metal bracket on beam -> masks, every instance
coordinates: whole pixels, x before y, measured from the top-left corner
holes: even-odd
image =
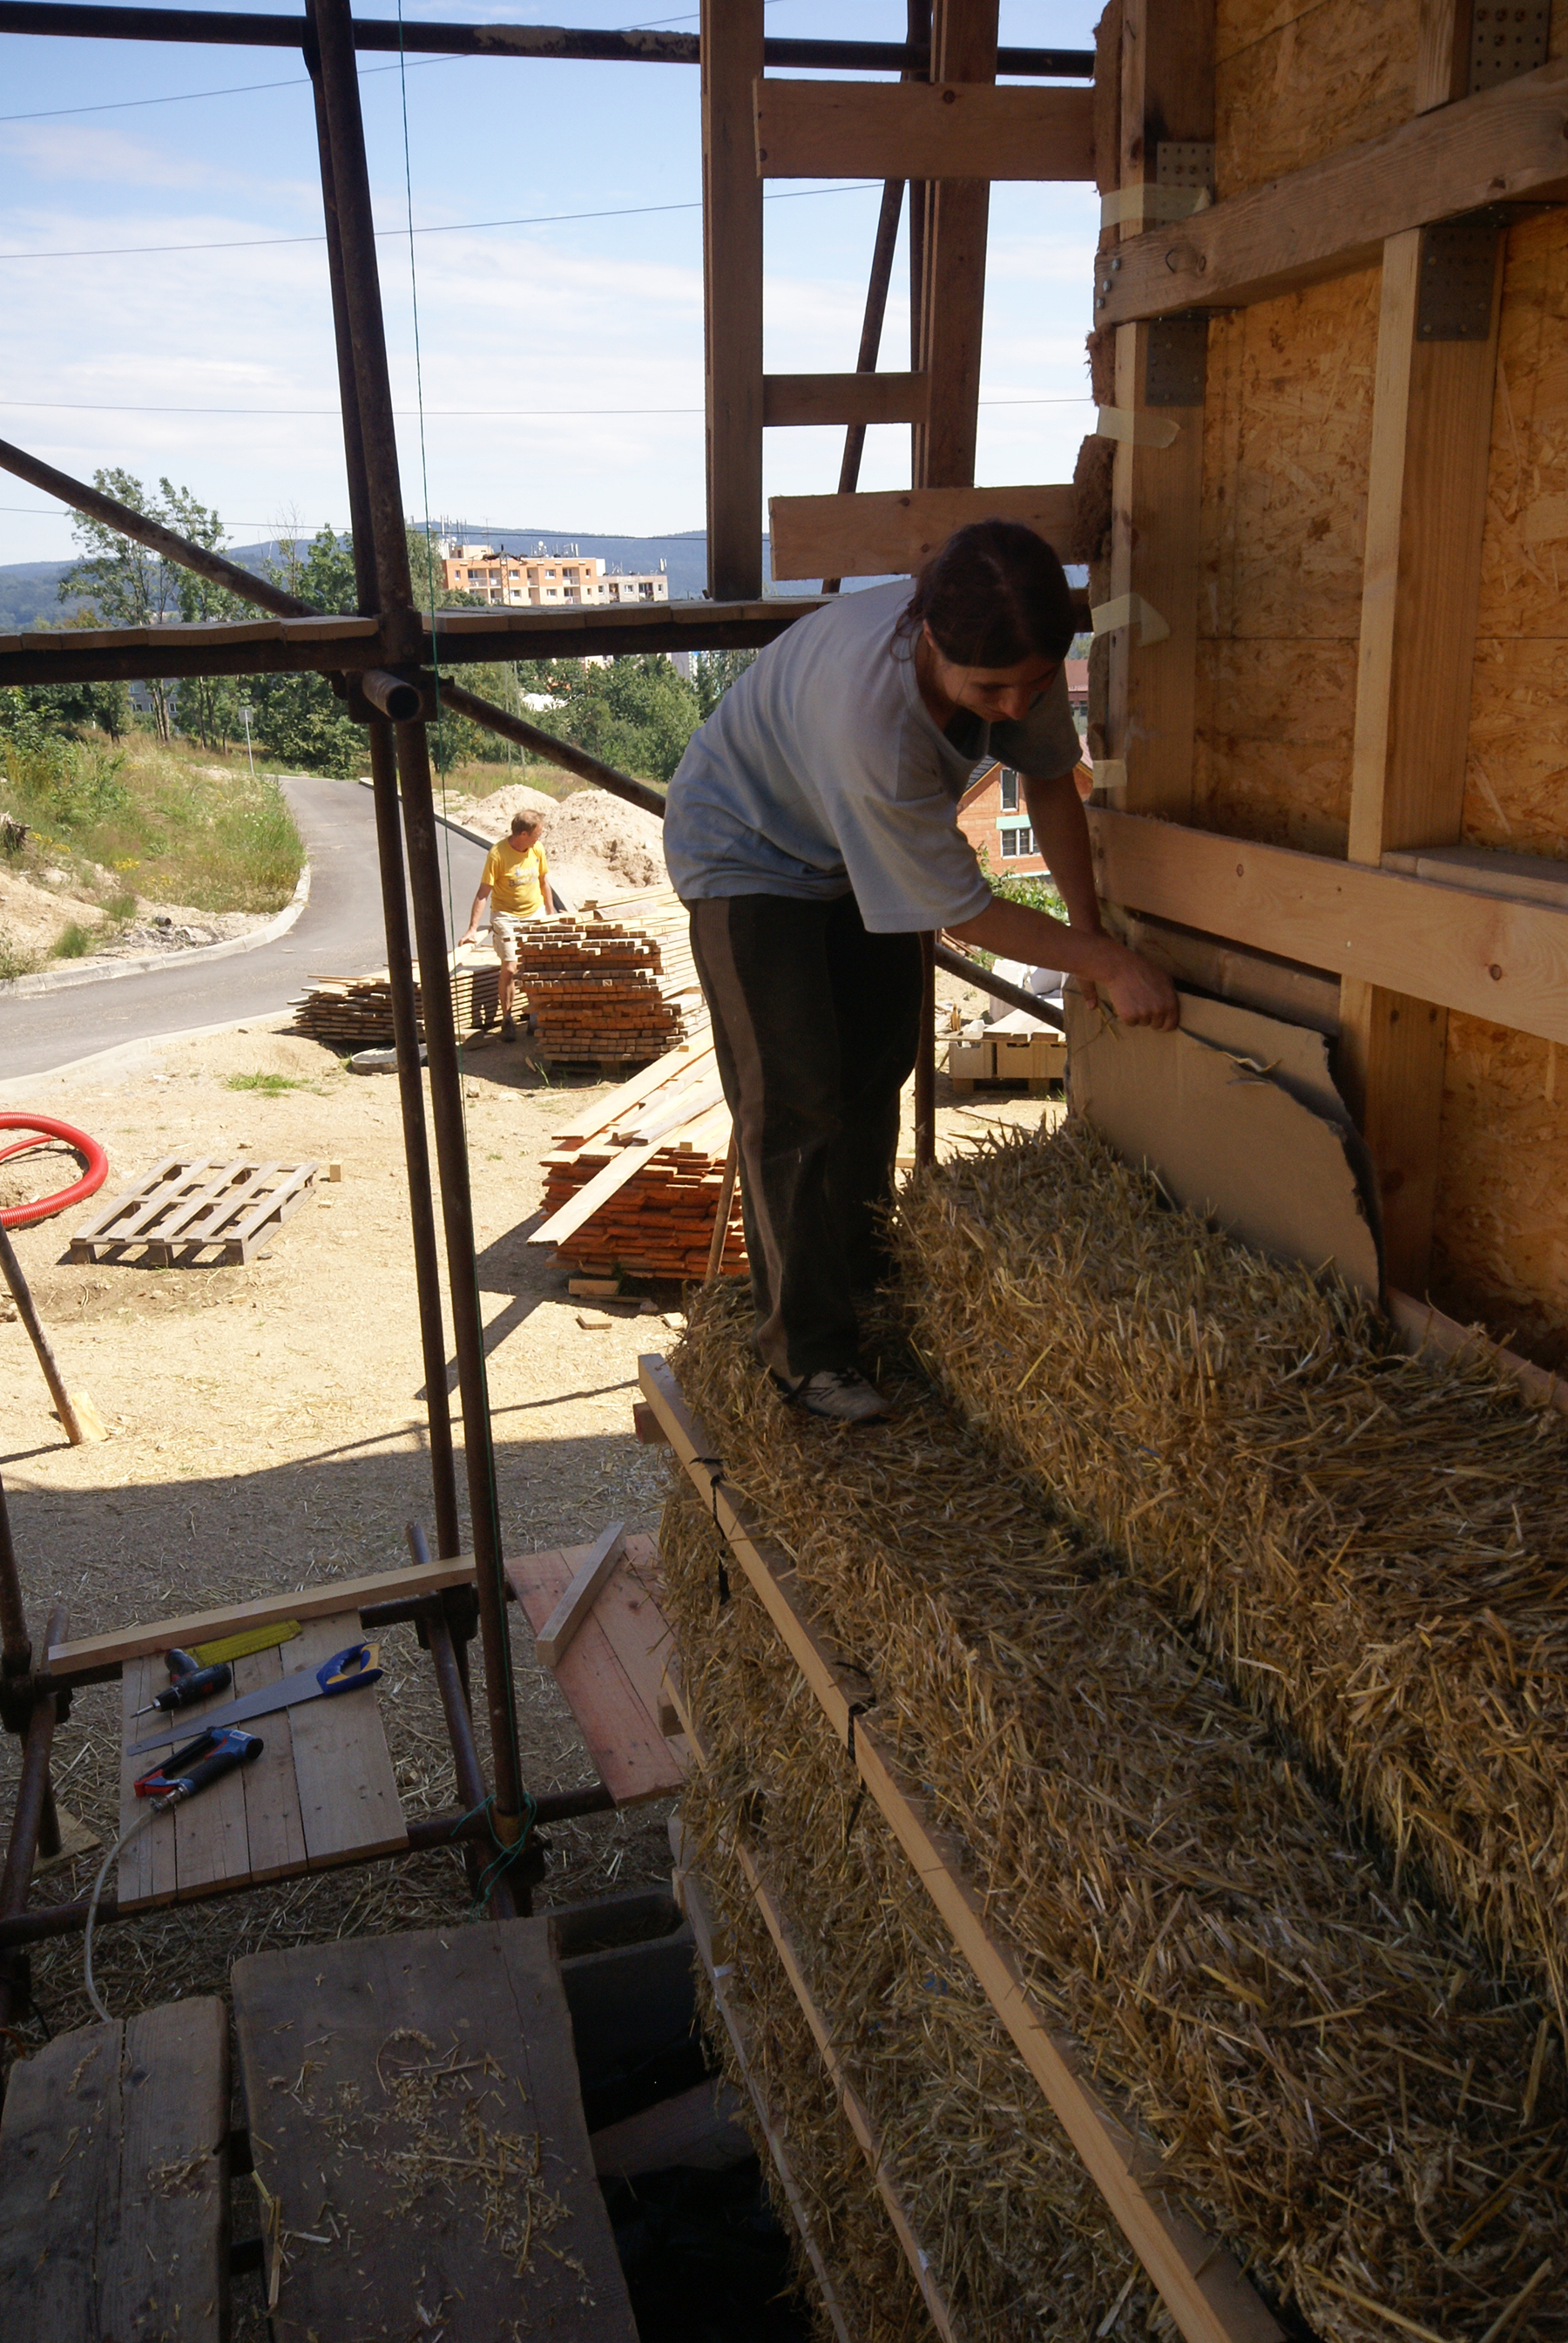
[[[1490,334],[1498,238],[1507,224],[1507,215],[1499,207],[1489,208],[1435,224],[1422,231],[1417,303],[1416,339],[1422,343],[1482,342]]]
[[[1549,0],[1509,0],[1506,5],[1478,0],[1472,12],[1468,92],[1472,96],[1540,67],[1548,61],[1552,10]]]
[[[1215,191],[1217,142],[1211,140],[1159,140],[1155,152],[1155,183],[1159,187],[1200,190],[1212,201]]]

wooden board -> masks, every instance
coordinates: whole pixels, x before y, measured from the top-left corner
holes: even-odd
[[[1547,907],[1091,807],[1098,891],[1102,899],[1543,1038],[1568,1041],[1568,913]]]
[[[755,83],[757,171],[765,178],[809,177],[937,180],[1091,181],[1094,176],[1091,92],[1086,88],[996,87],[983,82],[887,83],[759,77]]]
[[[705,373],[709,591],[714,599],[754,599],[762,594],[763,209],[750,134],[749,93],[763,69],[764,0],[700,0],[700,95],[702,138]]]
[[[536,1638],[536,1656],[541,1665],[557,1669],[590,1612],[606,1582],[618,1566],[625,1548],[624,1525],[618,1522],[609,1524],[589,1549]]]
[[[638,1379],[675,1451],[847,1750],[854,1715],[853,1763],[963,1954],[1188,2343],[1282,2343],[1282,2330],[1223,2247],[1144,2185],[1143,2174],[1158,2170],[1158,2152],[1126,2127],[1099,2095],[1077,2046],[1050,2026],[1025,1985],[1018,1958],[992,1927],[956,1839],[931,1823],[923,1795],[899,1770],[863,1711],[872,1688],[837,1658],[824,1632],[797,1592],[795,1567],[755,1527],[712,1470],[713,1445],[662,1357],[644,1355]]]
[[[915,572],[955,529],[980,519],[997,518],[1023,522],[1050,541],[1064,562],[1078,559],[1076,493],[1071,485],[996,488],[954,487],[807,497],[777,497],[769,500],[774,577],[781,580],[837,575],[849,577]]]
[[[930,383],[927,413],[912,435],[912,483],[920,489],[970,487],[974,483],[990,191],[988,173],[982,168],[971,176],[922,170],[910,175],[924,186],[918,327],[919,364]],[[936,0],[931,14],[931,80],[944,85],[939,92],[916,81],[900,92],[926,114],[959,117],[978,99],[977,115],[1006,94],[995,90],[998,0]],[[1051,92],[1054,97],[1071,96],[1082,106],[1088,92]],[[1092,100],[1088,136],[1092,149]]]
[[[775,374],[763,377],[765,427],[884,425],[919,422],[925,416],[929,381],[922,373],[869,372],[849,374]]]
[[[240,2061],[257,2179],[277,2208],[267,2273],[276,2343],[307,2343],[307,2338],[442,2335],[447,2343],[496,2343],[497,2337],[553,2333],[578,2343],[636,2343],[636,2330],[592,2164],[572,2048],[571,2025],[544,1920],[511,1921],[257,1954],[236,1962],[231,1976]]]
[[[252,1627],[353,1613],[387,1603],[414,1601],[472,1581],[475,1568],[473,1554],[465,1554],[426,1564],[320,1584],[310,1589],[281,1592],[224,1608],[158,1621],[139,1623],[99,1635],[50,1646],[48,1663],[52,1673],[68,1680],[115,1670],[133,1660],[175,1647],[185,1648]]]
[[[1101,324],[1119,325],[1203,306],[1231,306],[1255,301],[1372,263],[1389,236],[1502,200],[1559,199],[1568,187],[1563,123],[1568,98],[1568,57],[1561,57],[1512,82],[1418,116],[1406,125],[1322,159],[1264,186],[1226,198],[1172,229],[1143,235],[1117,250],[1122,266],[1112,274],[1108,255],[1095,264],[1096,302]]]
[[[122,1909],[172,1903],[254,1880],[278,1878],[405,1848],[407,1838],[376,1694],[370,1689],[270,1713],[247,1726],[264,1743],[262,1755],[140,1829],[119,1859],[116,1894]],[[305,1620],[300,1636],[285,1647],[247,1655],[233,1664],[235,1684],[179,1715],[179,1735],[166,1745],[170,1755],[201,1730],[203,1715],[297,1670],[314,1667],[360,1635],[356,1611]],[[126,1661],[122,1677],[121,1830],[146,1815],[146,1803],[136,1797],[134,1782],[158,1764],[160,1752],[131,1753],[156,1727],[157,1718],[133,1715],[169,1682],[163,1658],[150,1654]]]
[[[572,1711],[597,1770],[618,1805],[632,1804],[675,1792],[685,1776],[684,1762],[659,1729],[659,1683],[670,1634],[659,1607],[657,1546],[651,1537],[628,1537],[623,1559],[559,1664],[555,1679]],[[515,1556],[506,1564],[508,1580],[536,1633],[543,1628],[591,1547]]]
[[[220,1999],[196,1996],[131,2017],[64,2034],[11,2067],[0,2130],[0,2330],[15,2339],[49,2338],[49,2343],[98,2343],[98,2338],[213,2343],[227,2332],[227,2145],[229,2106],[226,2014]]]

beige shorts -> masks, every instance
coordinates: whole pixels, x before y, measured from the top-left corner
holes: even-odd
[[[520,916],[492,911],[490,925],[491,942],[497,957],[505,968],[515,972],[518,965],[518,930],[524,922]]]

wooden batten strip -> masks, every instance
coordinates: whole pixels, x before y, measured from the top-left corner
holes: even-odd
[[[978,81],[885,83],[759,77],[755,84],[757,170],[765,178],[809,177],[937,180],[1087,181],[1093,178],[1093,99],[1090,89],[1001,87]]]
[[[793,1587],[796,1573],[780,1549],[754,1531],[746,1510],[730,1496],[709,1439],[662,1356],[646,1355],[638,1362],[640,1384],[680,1461],[857,1766],[858,1771],[1100,2190],[1188,2343],[1283,2343],[1282,2331],[1221,2244],[1146,2187],[1142,2175],[1158,2170],[1160,2152],[1127,2129],[1087,2079],[1078,2046],[1048,2025],[1024,1982],[1018,1959],[991,1929],[960,1844],[930,1821],[924,1798],[902,1774],[863,1713],[874,1688],[836,1660],[827,1638]]]
[[[1139,911],[1554,1041],[1568,1042],[1568,912],[1536,903],[1091,807],[1089,817],[1101,898]]]
[[[953,531],[976,520],[996,518],[1023,522],[1049,540],[1065,561],[1080,558],[1076,491],[1070,484],[993,488],[953,487],[807,497],[777,497],[769,501],[774,576],[780,579],[913,573]]]
[[[1202,307],[1245,305],[1372,265],[1391,236],[1499,203],[1561,199],[1568,188],[1563,123],[1568,98],[1568,57],[1559,57],[1528,75],[1417,116],[1395,129],[1220,203],[1171,229],[1156,231],[1120,246],[1116,271],[1103,254],[1094,270],[1097,324],[1120,325]]]

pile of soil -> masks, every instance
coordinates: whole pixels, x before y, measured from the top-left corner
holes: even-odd
[[[659,820],[589,785],[558,801],[523,783],[507,786],[478,800],[447,799],[447,814],[478,834],[497,840],[506,835],[513,814],[521,809],[538,814],[544,822],[544,843],[551,873],[573,909],[623,889],[668,884]]]
[[[74,922],[86,930],[102,925],[106,915],[97,904],[41,886],[19,874],[0,869],[0,932],[18,952],[43,957],[50,952],[67,924]]]

